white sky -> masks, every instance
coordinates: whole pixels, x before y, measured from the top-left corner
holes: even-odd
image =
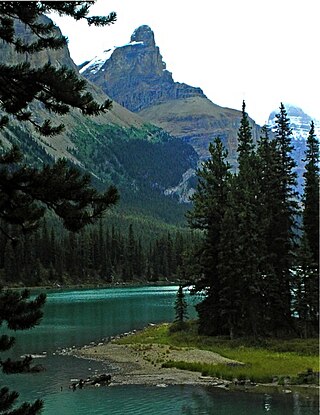
[[[128,42],[133,31],[141,25],[148,24],[154,32],[156,43],[175,81],[182,82],[201,88],[210,100],[219,105],[241,110],[242,99],[245,99],[249,115],[261,125],[266,122],[271,111],[280,107],[280,102],[291,103],[300,107],[313,118],[320,119],[320,46],[320,0],[138,0],[99,0],[92,8],[90,14],[105,15],[112,11],[117,13],[118,19],[114,25],[101,28],[89,27],[84,21],[76,22],[72,19],[53,18],[69,40],[69,49],[74,62],[79,64],[114,46],[120,46]]]

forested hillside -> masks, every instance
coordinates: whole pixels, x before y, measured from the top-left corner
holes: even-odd
[[[36,232],[19,238],[15,244],[11,243],[2,232],[0,236],[0,280],[4,285],[15,286],[25,285],[59,287],[69,285],[93,284],[98,285],[129,283],[155,283],[159,281],[168,283],[182,281],[184,278],[183,271],[188,251],[201,240],[201,234],[181,229],[174,226],[155,223],[146,218],[122,216],[120,223],[119,216],[114,214],[109,216],[107,220],[102,221],[96,226],[76,234],[64,230],[61,224],[49,217]],[[3,231],[13,236],[17,235],[13,228],[4,226]]]

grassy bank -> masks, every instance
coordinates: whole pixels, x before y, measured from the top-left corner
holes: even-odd
[[[165,324],[149,327],[142,331],[118,340],[122,344],[157,344],[168,345],[172,347],[186,347],[212,351],[242,363],[233,365],[200,363],[199,362],[167,361],[164,366],[200,372],[204,375],[213,376],[229,380],[237,379],[242,380],[249,379],[253,382],[268,383],[277,381],[279,385],[288,382],[289,384],[315,383],[319,382],[314,372],[319,372],[318,339],[269,339],[257,341],[252,339],[239,339],[231,340],[226,338],[201,336],[197,334],[196,323],[191,323],[186,326],[185,330],[172,332],[169,324]]]

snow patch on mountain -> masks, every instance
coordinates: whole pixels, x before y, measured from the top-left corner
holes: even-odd
[[[79,71],[81,74],[88,70],[89,71],[93,74],[97,73],[100,69],[103,71],[103,69],[101,69],[105,63],[105,62],[109,60],[115,50],[121,48],[129,46],[142,45],[144,45],[142,41],[136,42],[138,41],[133,41],[131,42],[121,46],[115,46],[102,52],[102,53],[95,57],[82,67],[80,71]]]
[[[320,120],[313,119],[308,115],[300,108],[290,104],[285,104],[286,109],[288,117],[290,120],[290,127],[292,130],[292,136],[294,140],[306,140],[309,134],[312,119],[314,121],[315,131],[316,136],[320,138]],[[275,125],[276,115],[279,111],[273,111],[269,117],[268,123],[272,129]]]
[[[82,73],[87,70],[89,70],[93,73],[97,73],[101,68],[107,59],[108,60],[111,56],[112,54],[115,49],[115,47],[104,51],[99,55],[95,57],[84,66],[83,66],[79,72]]]
[[[296,167],[294,170],[297,174],[297,190],[301,195],[303,191],[304,181],[303,174],[305,170],[305,165],[304,158],[305,160],[306,143],[310,130],[312,120],[313,120],[315,129],[315,135],[320,139],[320,121],[313,119],[300,108],[290,104],[285,104],[287,115],[290,121],[290,127],[292,131],[292,138],[293,150],[292,155],[296,163]],[[274,111],[270,114],[268,124],[273,130],[275,126],[276,114],[280,111]]]

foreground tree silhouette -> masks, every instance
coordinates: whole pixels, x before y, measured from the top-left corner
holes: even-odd
[[[31,66],[30,62],[21,60],[21,56],[30,56],[46,49],[58,49],[66,45],[66,38],[60,35],[51,21],[43,18],[43,13],[57,12],[61,15],[70,16],[76,20],[85,19],[89,25],[104,26],[114,22],[116,18],[115,12],[103,17],[88,17],[89,9],[94,2],[56,2],[34,1],[30,2],[0,2],[0,39],[5,43],[11,45],[12,53],[16,53],[18,63],[14,65],[0,64],[0,127],[5,129],[13,120],[30,124],[42,135],[51,136],[62,132],[64,128],[63,122],[54,126],[48,117],[41,122],[32,109],[37,105],[48,112],[61,116],[66,114],[73,108],[77,108],[85,115],[97,115],[111,108],[111,102],[107,100],[101,104],[97,103],[86,89],[86,82],[78,77],[74,71],[66,67],[55,68],[50,62],[38,67]],[[77,231],[101,217],[106,209],[116,203],[118,196],[117,191],[113,186],[101,194],[91,187],[89,175],[82,175],[74,168],[70,168],[65,161],[60,161],[50,166],[45,166],[41,169],[30,168],[22,164],[22,155],[17,147],[13,147],[0,155],[0,219],[6,226],[0,228],[14,244],[17,240],[6,231],[8,224],[18,226],[24,233],[36,229],[47,208],[54,211],[62,220],[65,227],[70,230]],[[23,330],[31,328],[38,324],[42,316],[42,309],[46,296],[42,294],[30,301],[28,290],[20,293],[0,290],[0,325],[6,323],[9,330]],[[38,400],[31,404],[25,403],[14,409],[18,393],[10,391],[5,387],[0,390],[0,413],[8,415],[37,415],[43,407],[42,401]],[[31,358],[27,357],[22,361],[0,360],[0,364],[4,373],[18,373],[30,370]],[[0,352],[8,351],[14,345],[14,338],[3,334],[0,338]]]
[[[6,43],[11,45],[17,56],[17,64],[11,66],[3,62],[0,66],[0,107],[2,114],[0,121],[1,126],[8,125],[11,115],[20,121],[28,121],[43,135],[52,135],[61,132],[64,127],[63,123],[53,126],[49,118],[40,123],[30,109],[30,104],[39,104],[47,110],[59,115],[65,115],[73,108],[77,108],[85,115],[96,115],[107,110],[111,107],[111,101],[107,100],[101,104],[97,103],[86,89],[86,81],[78,77],[73,70],[64,66],[57,68],[48,61],[42,66],[31,65],[28,61],[27,57],[47,49],[57,50],[67,45],[67,39],[59,33],[51,20],[42,18],[44,13],[56,12],[62,15],[73,17],[75,20],[86,19],[89,25],[104,26],[115,22],[117,14],[111,13],[105,17],[96,16],[88,18],[89,8],[95,1],[83,2],[79,1],[67,2],[34,1],[28,2],[0,2],[0,38]]]
[[[41,294],[34,300],[29,300],[29,293],[26,289],[22,293],[0,290],[0,325],[6,322],[9,329],[14,330],[24,330],[34,327],[40,320],[42,316],[41,309],[45,302],[45,295]],[[7,415],[21,415],[26,414],[31,415],[39,413],[43,406],[42,400],[36,400],[33,404],[24,403],[17,409],[12,410],[15,402],[19,395],[17,392],[10,392],[6,386],[0,389],[0,413]],[[0,362],[3,372],[7,374],[12,373],[17,373],[26,372],[30,370],[31,359],[28,355],[23,361],[0,360]],[[3,334],[0,338],[0,352],[4,352],[10,349],[14,344],[15,338]]]

